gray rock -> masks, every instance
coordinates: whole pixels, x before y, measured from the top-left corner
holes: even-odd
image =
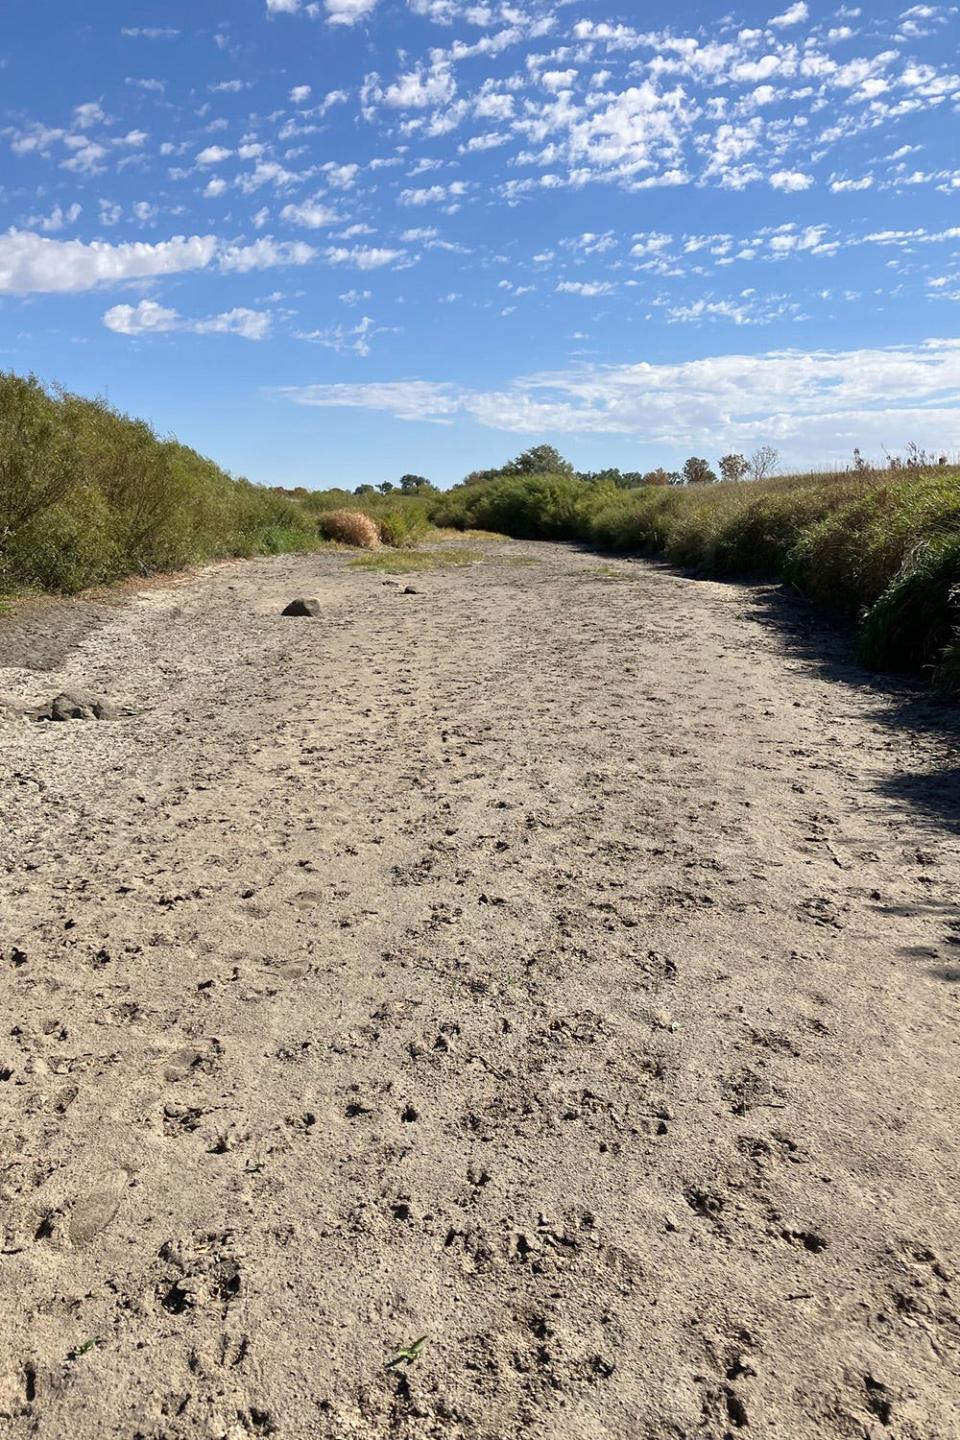
[[[414,586],[406,585],[401,593],[406,594],[415,595],[420,593]]]
[[[289,602],[282,612],[283,616],[307,617],[316,618],[322,614],[320,602],[316,599],[298,598]]]
[[[49,710],[40,714],[39,718],[48,718],[53,721],[84,720],[99,720],[109,718],[108,706],[84,692],[63,692],[55,697],[50,703]]]

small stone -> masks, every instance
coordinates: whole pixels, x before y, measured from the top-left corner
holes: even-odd
[[[84,692],[62,692],[50,702],[49,710],[37,718],[48,718],[53,721],[84,720],[98,720],[108,718],[108,708],[100,701]]]
[[[318,618],[322,612],[319,600],[307,598],[297,598],[288,603],[282,612],[282,616]]]
[[[415,595],[420,593],[415,587],[408,585],[403,588],[401,594]]]

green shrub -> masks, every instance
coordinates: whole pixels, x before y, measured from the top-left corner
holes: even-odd
[[[384,544],[396,548],[409,548],[417,544],[429,531],[429,521],[423,508],[418,506],[402,505],[385,510],[377,516],[381,537]]]
[[[75,435],[64,414],[62,404],[48,394],[33,375],[24,378],[4,372],[0,377],[0,545],[4,544],[45,510],[63,501],[80,482],[83,472]]]
[[[178,568],[217,556],[276,552],[316,546],[317,532],[301,502],[232,477],[208,459],[174,440],[159,438],[148,424],[120,414],[104,402],[47,390],[35,379],[0,374],[0,588],[36,587],[70,591],[124,576]]]
[[[934,666],[942,660],[946,665],[951,644],[960,633],[960,532],[959,528],[954,534],[943,533],[920,541],[908,555],[898,573],[864,617],[861,639],[861,651],[867,663],[882,668],[911,670]]]
[[[642,487],[626,491],[607,484],[560,476],[527,476],[476,482],[456,488],[433,503],[433,523],[464,529],[489,528],[520,538],[584,539],[606,549],[659,555],[707,574],[787,578],[810,597],[862,621],[862,652],[869,663],[879,666],[935,670],[940,684],[960,692],[960,473],[945,467],[928,474],[918,469],[794,476],[761,481],[676,487]]]

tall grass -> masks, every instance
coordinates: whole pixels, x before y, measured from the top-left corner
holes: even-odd
[[[307,548],[319,541],[313,520],[295,500],[235,478],[190,448],[160,436],[144,422],[123,415],[103,402],[45,388],[37,379],[0,372],[0,591],[34,588],[70,592],[125,576],[178,568],[218,556],[239,556]]]
[[[797,476],[759,482],[629,490],[560,476],[521,477],[459,487],[434,504],[434,523],[466,529],[492,528],[520,538],[573,538],[608,549],[662,556],[707,576],[785,579],[814,600],[859,623],[862,657],[874,667],[933,673],[941,685],[960,693],[960,471],[938,467],[931,471],[902,468],[892,470]]]

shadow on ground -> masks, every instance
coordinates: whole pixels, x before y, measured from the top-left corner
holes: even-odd
[[[854,630],[780,582],[721,579],[684,570],[656,558],[643,558],[643,563],[684,580],[707,580],[741,591],[746,615],[776,632],[792,655],[838,686],[855,692],[860,702],[867,695],[874,701],[868,718],[902,736],[914,737],[932,762],[909,771],[894,770],[875,783],[877,791],[902,806],[905,816],[919,814],[960,834],[960,705],[954,700],[936,695],[920,678],[869,671],[857,658]],[[584,545],[574,547],[609,562],[642,558],[609,554]]]

